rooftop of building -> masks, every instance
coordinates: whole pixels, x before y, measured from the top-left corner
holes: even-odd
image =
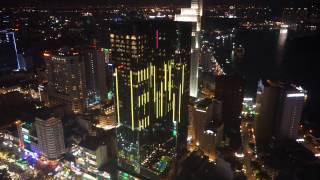
[[[43,109],[39,109],[35,114],[35,117],[40,118],[40,119],[45,121],[46,120],[51,119],[49,118],[55,117],[55,116],[54,112],[50,109],[48,108],[41,108]]]
[[[36,84],[36,80],[32,77],[34,77],[32,73],[20,72],[13,72],[8,74],[0,76],[0,87],[2,88],[16,86],[20,86],[22,87],[27,86],[31,84]]]
[[[78,48],[63,47],[55,50],[45,51],[43,54],[44,57],[57,56],[63,56],[68,57],[73,56],[77,56],[79,55],[79,51]]]
[[[171,20],[163,19],[157,19],[147,20],[135,19],[137,20],[123,21],[118,21],[114,23],[111,24],[112,29],[113,33],[120,34],[126,33],[131,34],[133,33],[139,35],[145,35],[146,33],[150,33],[150,30],[154,30],[156,29],[161,31],[161,29],[167,31],[175,31],[175,27],[174,29],[173,27],[188,25],[192,24],[188,22],[176,22]]]
[[[100,146],[104,144],[100,137],[98,136],[89,136],[87,137],[86,138],[86,139],[81,141],[79,144],[79,146],[83,147],[92,151],[96,151]]]
[[[285,90],[288,94],[295,93],[306,93],[307,91],[300,86],[297,86],[297,85],[284,82],[279,81],[267,80],[266,81],[262,81],[262,85],[259,86],[264,86],[261,88],[267,87],[278,88],[282,90]]]
[[[223,124],[224,123],[220,120],[221,121],[213,119],[209,121],[206,126],[206,130],[210,130],[214,132],[216,132]]]
[[[4,126],[13,123],[18,120],[24,121],[26,120],[30,120],[34,119],[34,115],[37,110],[36,107],[37,104],[23,97],[25,96],[18,92],[9,92],[11,93],[4,94],[0,94],[0,126]]]
[[[211,104],[213,103],[213,99],[209,98],[203,98],[205,99],[201,99],[195,102],[195,106],[196,108],[205,109]]]

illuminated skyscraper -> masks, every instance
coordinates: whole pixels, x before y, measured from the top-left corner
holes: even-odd
[[[58,118],[44,115],[44,116],[35,118],[35,124],[38,140],[38,146],[40,150],[41,153],[45,155],[48,159],[58,159],[64,152],[65,154],[65,147],[63,129],[61,120]]]
[[[83,61],[80,57],[78,52],[71,49],[69,50],[59,49],[61,50],[50,53],[45,51],[44,55],[46,62],[46,69],[48,77],[48,95],[50,107],[56,104],[66,104],[70,110],[76,113],[82,113],[85,109],[86,92],[85,87],[86,87],[85,80],[85,66]]]
[[[201,24],[201,20],[203,12],[203,0],[192,0],[191,4],[191,8],[181,8],[181,14],[175,15],[175,21],[182,22],[193,22],[191,36],[192,36],[191,57],[190,78],[190,96],[193,97],[198,97],[198,71],[199,63],[201,56]]]
[[[150,21],[146,22],[137,22],[122,24],[117,24],[112,28],[110,36],[111,44],[111,58],[115,65],[115,96],[117,120],[120,126],[117,130],[118,152],[118,166],[129,172],[137,173],[149,179],[153,179],[162,174],[168,171],[168,167],[171,166],[176,157],[177,153],[183,151],[186,147],[188,117],[187,106],[189,94],[188,83],[191,41],[189,35],[191,32],[191,24],[187,23],[178,23],[170,21]]]
[[[282,98],[282,101],[283,109],[280,116],[280,121],[278,138],[281,140],[287,139],[291,139],[295,140],[298,136],[298,131],[301,119],[302,112],[304,107],[305,99],[305,93],[297,91],[298,90],[291,91],[293,90],[287,90]]]
[[[85,69],[87,100],[86,104],[89,106],[94,105],[101,102],[101,101],[105,101],[105,100],[107,96],[106,77],[106,58],[108,58],[108,54],[107,56],[105,52],[109,50],[101,48],[91,47],[90,48],[86,48],[81,52],[83,53],[81,57],[84,59]]]
[[[193,151],[195,149],[199,148],[208,156],[210,160],[216,160],[216,146],[219,145],[223,135],[222,110],[222,102],[209,98],[205,98],[198,101],[192,106],[189,107],[190,116],[188,140],[189,146],[189,150]]]
[[[265,87],[261,95],[261,98],[259,104],[259,111],[255,126],[256,130],[256,136],[258,145],[263,145],[272,141],[273,140],[282,141],[280,140],[296,139],[298,136],[298,130],[301,116],[304,105],[305,99],[305,93],[295,89],[291,87],[289,88],[283,87],[273,83]]]

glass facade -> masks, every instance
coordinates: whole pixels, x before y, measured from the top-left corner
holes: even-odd
[[[112,59],[115,63],[115,69],[114,73],[115,83],[115,96],[117,116],[119,127],[117,130],[118,150],[118,165],[133,172],[149,177],[165,173],[176,157],[178,149],[183,149],[178,142],[179,140],[179,135],[184,136],[183,124],[187,124],[187,103],[189,95],[188,85],[189,81],[189,67],[191,43],[191,39],[188,33],[191,33],[191,24],[165,21],[152,21],[148,22],[137,22],[133,24],[116,24],[111,35],[110,33]],[[181,131],[178,130],[181,125]]]
[[[191,35],[192,39],[191,50],[191,54],[190,75],[190,96],[193,97],[198,97],[198,78],[199,74],[198,71],[199,63],[201,56],[201,20],[203,12],[203,0],[192,0],[191,3],[191,8],[182,8],[181,10],[181,14],[179,14],[175,15],[175,21],[180,22],[192,22],[192,31]]]

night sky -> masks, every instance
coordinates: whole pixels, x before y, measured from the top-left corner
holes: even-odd
[[[75,4],[82,5],[80,4],[104,5],[125,4],[138,5],[185,5],[189,4],[191,0],[0,0],[0,4],[5,5],[16,5],[20,4],[37,5],[53,5],[51,4],[60,5],[68,5],[70,4],[75,5]],[[307,6],[312,1],[317,1],[315,0],[204,0],[204,3],[208,6],[218,4],[241,4],[264,5],[268,5],[273,7],[292,6]]]

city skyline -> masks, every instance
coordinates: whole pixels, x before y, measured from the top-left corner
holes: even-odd
[[[236,180],[277,179],[320,180],[320,124],[318,120],[319,94],[317,70],[318,49],[316,45],[320,40],[320,3],[314,0],[297,2],[293,1],[219,1],[197,0],[161,1],[132,0],[112,2],[107,0],[81,1],[74,2],[66,0],[40,1],[14,0],[0,3],[6,3],[0,10],[0,63],[0,179],[104,179],[127,180],[146,179],[155,180],[166,179],[170,180],[181,179],[191,180],[206,179]]]
[[[294,0],[288,0],[282,1],[280,4],[278,1],[274,0],[270,1],[264,0],[245,0],[240,2],[236,2],[233,0],[223,0],[225,1],[220,0],[212,2],[213,1],[208,0],[204,0],[205,4],[211,5],[220,4],[244,4],[242,5],[255,4],[266,5],[271,4],[286,5],[304,5],[308,4],[314,0],[306,0],[302,1]],[[121,0],[117,2],[113,2],[112,4],[128,4],[149,5],[166,4],[171,5],[187,5],[191,2],[188,0],[177,0],[173,2],[169,0],[139,0]],[[78,1],[79,4],[84,3],[82,4],[91,3],[95,4],[98,3],[109,3],[112,1],[104,0],[94,0],[90,2],[86,0],[82,0]],[[29,2],[36,3],[42,3],[37,0],[14,0],[10,2],[13,3],[31,3]],[[67,3],[70,2],[75,3],[70,0],[55,0],[50,2],[55,2],[59,4]],[[5,2],[0,2],[5,4],[7,3]],[[45,0],[46,1],[41,1],[43,2],[47,1]]]

